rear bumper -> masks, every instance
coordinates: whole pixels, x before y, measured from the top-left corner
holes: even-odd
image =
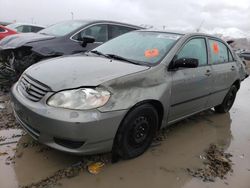
[[[22,126],[33,138],[42,143],[59,150],[72,153],[86,155],[107,152],[111,151],[115,135],[120,124],[127,111],[127,110],[118,111],[102,113],[96,109],[92,110],[80,111],[56,108],[48,106],[45,101],[52,94],[47,94],[42,101],[37,102],[33,102],[21,95],[18,90],[16,84],[12,87],[11,95],[13,108],[16,118]]]

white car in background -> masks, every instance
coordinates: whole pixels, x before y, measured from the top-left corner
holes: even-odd
[[[12,23],[14,24],[10,24],[6,26],[6,27],[16,31],[20,33],[29,33],[31,32],[36,33],[45,28],[44,26],[34,24],[24,23]]]

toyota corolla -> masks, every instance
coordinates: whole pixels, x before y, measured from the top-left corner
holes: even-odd
[[[234,53],[226,43],[220,39],[209,35],[194,33],[186,34],[146,30],[131,32],[111,40],[87,53],[64,57],[43,61],[28,68],[22,75],[19,80],[12,88],[12,102],[16,117],[23,127],[34,139],[56,149],[72,153],[85,155],[112,151],[125,159],[132,158],[142,154],[150,145],[156,132],[161,129],[182,119],[207,109],[214,108],[215,112],[224,113],[229,111],[232,106],[241,82],[239,70],[241,66]]]

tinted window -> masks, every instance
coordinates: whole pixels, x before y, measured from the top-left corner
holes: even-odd
[[[0,32],[5,32],[5,29],[1,28],[0,27]]]
[[[109,39],[110,39],[114,38],[118,36],[134,30],[136,29],[133,28],[129,28],[129,27],[114,25],[110,25],[109,28]]]
[[[124,57],[124,58],[132,60],[142,64],[155,64],[161,61],[180,37],[182,35],[167,33],[155,32],[137,31],[133,31],[135,32],[130,32],[115,38],[94,49],[105,54],[112,54]]]
[[[22,32],[25,33],[32,32],[31,27],[33,26],[25,25],[24,24]]]
[[[107,41],[108,35],[107,29],[107,25],[96,25],[91,27],[90,27],[82,31],[73,37],[73,39],[78,40],[85,36],[91,36],[95,38],[95,42],[103,42]]]
[[[33,26],[31,28],[31,32],[35,32],[35,33],[41,30],[42,29],[44,28]]]
[[[194,58],[199,60],[199,65],[206,65],[207,63],[207,51],[205,39],[201,38],[195,38],[197,39],[192,39],[186,43],[184,47],[181,50],[178,55],[178,59],[181,58]]]
[[[19,26],[14,29],[18,32],[23,32],[23,26]]]
[[[211,58],[212,62],[210,63],[214,64],[219,63],[223,63],[228,62],[229,58],[228,57],[228,49],[226,45],[225,45],[221,42],[214,40],[209,40],[209,44],[211,53]]]

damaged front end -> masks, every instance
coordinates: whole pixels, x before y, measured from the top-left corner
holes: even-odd
[[[12,49],[0,49],[0,90],[4,91],[8,91],[12,85],[12,84],[16,82],[20,76],[25,70],[27,68],[33,64],[45,58],[44,56],[33,51],[32,51],[31,47],[18,47],[20,48]]]

